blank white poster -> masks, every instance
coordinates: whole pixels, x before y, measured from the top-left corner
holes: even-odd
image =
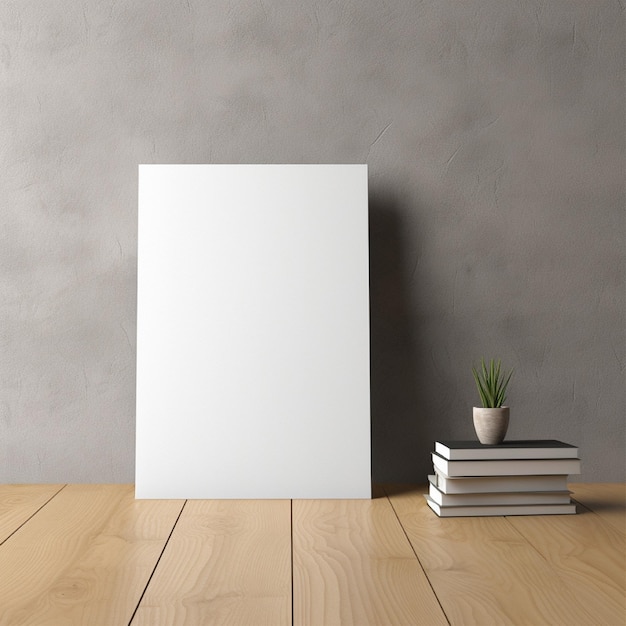
[[[139,197],[136,488],[137,498],[371,498],[370,451],[368,228],[367,165],[139,165]]]

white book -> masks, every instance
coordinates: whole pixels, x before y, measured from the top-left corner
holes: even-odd
[[[551,505],[547,504],[531,505],[505,505],[483,506],[442,506],[435,502],[426,494],[424,494],[428,505],[439,517],[511,516],[528,515],[542,515],[575,514],[576,510],[575,504],[559,504]]]
[[[436,453],[432,453],[433,464],[436,469],[450,477],[461,476],[475,477],[482,476],[527,475],[574,474],[581,474],[580,459],[535,459],[529,460],[525,459],[505,460],[463,460],[453,461],[445,459]]]
[[[568,475],[496,476],[470,477],[449,477],[437,471],[435,474],[436,478],[436,485],[440,491],[447,494],[482,493],[505,492],[525,492],[566,491]]]
[[[515,440],[505,441],[497,445],[486,445],[474,440],[457,441],[435,441],[435,452],[448,460],[477,460],[500,459],[545,459],[568,458],[578,458],[578,447],[556,440]]]
[[[556,504],[571,504],[569,491],[524,492],[510,493],[503,492],[481,493],[446,494],[437,488],[434,483],[436,476],[429,476],[430,483],[429,488],[429,496],[436,503],[443,507],[454,506],[521,505]]]

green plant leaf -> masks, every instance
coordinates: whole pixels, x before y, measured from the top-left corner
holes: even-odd
[[[502,369],[501,360],[490,359],[488,367],[484,358],[481,359],[480,370],[472,365],[472,371],[481,401],[486,408],[496,408],[502,406],[506,398],[506,392],[513,373],[513,369],[506,375]]]

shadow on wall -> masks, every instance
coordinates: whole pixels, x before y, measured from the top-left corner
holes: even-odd
[[[412,271],[407,253],[415,244],[407,239],[408,231],[403,219],[404,212],[397,198],[390,194],[385,194],[370,190],[369,211],[370,276],[371,427],[372,441],[372,477],[374,482],[427,481],[420,469],[429,460],[428,451],[432,449],[431,430],[424,408],[429,404],[423,396],[424,369],[427,365],[419,353],[420,338],[416,332],[415,297],[428,297],[419,292],[419,286],[412,283]]]

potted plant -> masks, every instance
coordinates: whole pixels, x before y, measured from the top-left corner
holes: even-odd
[[[483,357],[480,368],[472,367],[473,374],[483,407],[473,407],[473,419],[475,431],[481,443],[489,445],[496,445],[504,441],[509,421],[509,407],[504,405],[508,385],[514,370],[505,373],[501,367],[501,361],[490,360],[487,366]]]

